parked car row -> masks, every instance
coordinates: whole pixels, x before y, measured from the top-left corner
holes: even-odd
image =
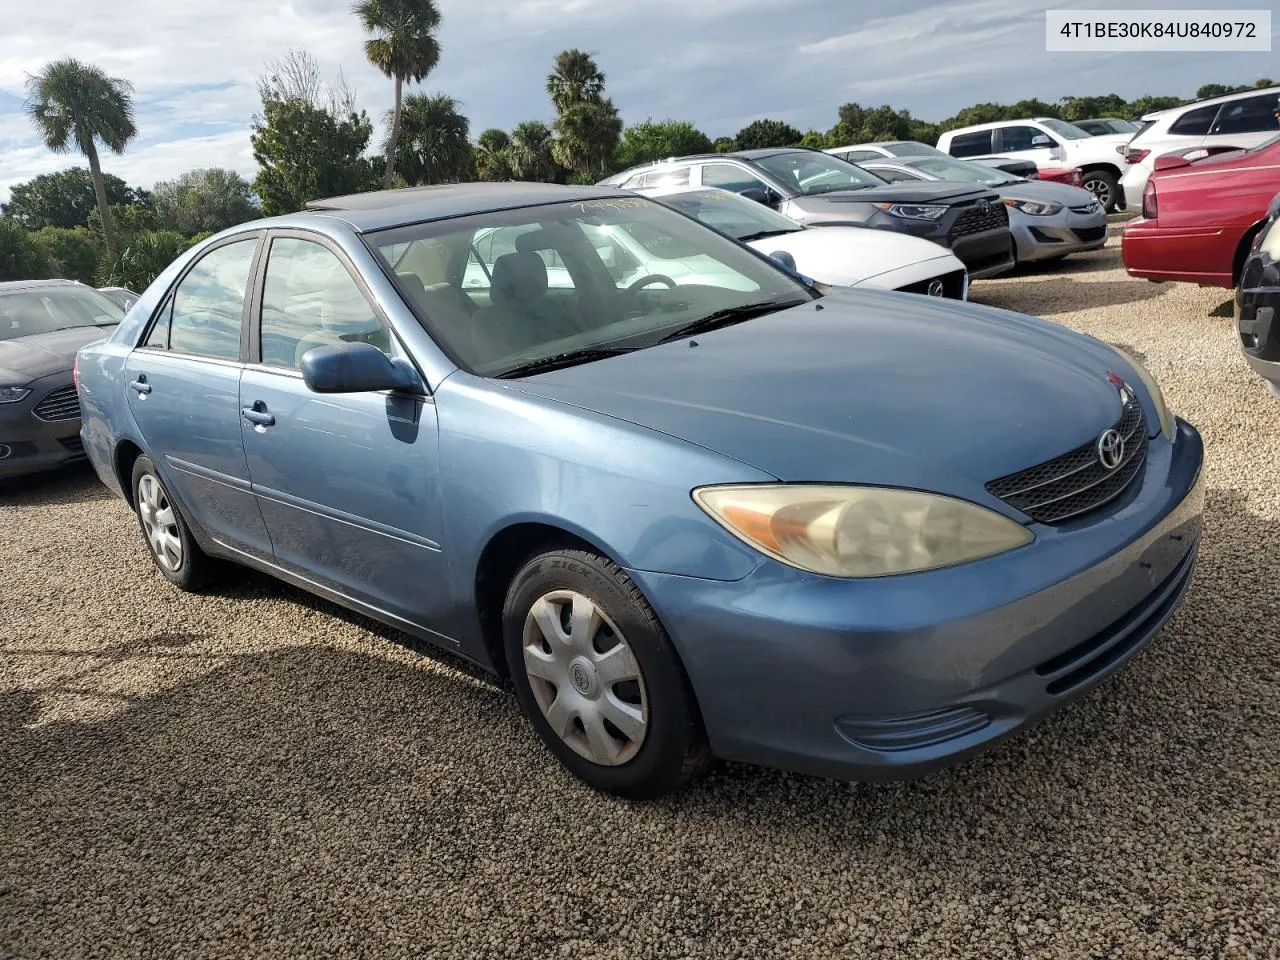
[[[818,273],[837,226],[805,227],[708,182],[707,171],[746,178],[821,223],[876,205],[940,208],[933,220],[961,217],[991,191],[954,182],[887,185],[824,153],[772,151],[681,162],[685,184],[605,188],[489,183],[382,191],[313,203],[309,212],[240,225],[196,245],[165,270],[124,317],[97,315],[75,362],[86,452],[102,481],[130,505],[155,568],[177,588],[194,589],[226,561],[258,569],[441,646],[511,681],[532,729],[563,766],[596,789],[640,799],[675,790],[719,757],[843,779],[900,779],[953,763],[1025,728],[1121,667],[1173,614],[1193,574],[1203,511],[1202,440],[1168,410],[1156,381],[1127,353],[1049,322],[951,299],[813,284],[780,258]]]

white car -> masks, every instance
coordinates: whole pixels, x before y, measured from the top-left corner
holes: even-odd
[[[1126,165],[1122,185],[1127,205],[1136,209],[1141,207],[1143,193],[1158,156],[1194,148],[1253,148],[1274,136],[1280,127],[1275,113],[1280,101],[1280,89],[1262,88],[1190,103],[1167,110],[1144,115],[1138,132],[1129,140],[1123,155]]]
[[[927,240],[887,230],[853,226],[804,227],[758,203],[731,192],[714,188],[680,187],[641,188],[633,191],[680,211],[780,262],[806,278],[831,286],[872,288],[967,300],[969,278],[963,263],[946,248]],[[620,231],[619,241],[637,256],[646,255],[636,239]],[[642,269],[675,277],[664,262],[656,263],[648,253],[649,261]]]
[[[1024,120],[996,122],[960,128],[942,133],[937,147],[955,158],[974,160],[993,157],[1029,160],[1040,166],[1064,165],[1082,170],[1082,187],[1091,191],[1109,213],[1126,205],[1119,185],[1125,163],[1119,151],[1130,139],[1128,134],[1093,136],[1072,124],[1053,118],[1037,118]]]

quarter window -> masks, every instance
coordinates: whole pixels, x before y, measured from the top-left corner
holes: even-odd
[[[976,132],[956,135],[950,142],[948,152],[954,157],[969,157],[986,155],[991,153],[992,131],[985,130]]]
[[[303,239],[286,237],[275,239],[271,245],[263,291],[261,323],[261,355],[263,364],[294,369],[300,368],[303,355],[313,348],[355,342],[369,343],[390,356],[391,352],[390,336],[345,266],[333,253],[319,243]]]
[[[258,241],[252,238],[220,246],[207,254],[190,270],[176,288],[170,305],[164,309],[169,312],[169,347],[172,351],[235,361],[240,358],[241,328],[244,303],[250,280],[250,271]]]

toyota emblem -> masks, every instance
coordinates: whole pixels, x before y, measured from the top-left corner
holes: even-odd
[[[1096,448],[1099,462],[1108,471],[1116,469],[1122,462],[1124,455],[1124,439],[1116,429],[1109,429],[1098,437]]]
[[[927,295],[934,297],[943,297],[945,294],[944,282],[940,279],[935,279],[930,281],[927,287]]]

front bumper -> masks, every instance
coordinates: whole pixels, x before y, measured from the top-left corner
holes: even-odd
[[[1094,250],[1104,247],[1110,234],[1105,212],[1076,213],[1068,209],[1051,216],[1033,216],[1017,213],[1011,216],[1011,229],[1016,245],[1018,262],[1026,262],[1057,257],[1073,253]]]
[[[27,383],[32,392],[22,400],[15,403],[0,404],[0,479],[31,474],[53,469],[84,457],[80,434],[81,423],[78,404],[58,403],[56,395],[51,401],[51,394],[65,396],[67,387],[72,387],[72,372],[68,371]],[[57,415],[58,419],[44,419],[36,414],[37,408]],[[75,415],[68,417],[62,416],[71,410]]]
[[[917,776],[949,765],[1034,722],[1110,674],[1146,643],[1175,609],[1192,575],[1203,510],[1202,441],[1193,427],[1179,420],[1177,441],[1152,440],[1142,483],[1109,508],[1108,517],[1054,527],[1032,526],[1038,538],[1028,547],[988,560],[924,574],[862,581],[812,576],[766,559],[743,581],[727,583],[635,571],[631,574],[654,605],[682,655],[716,756],[839,779],[897,779]]]

